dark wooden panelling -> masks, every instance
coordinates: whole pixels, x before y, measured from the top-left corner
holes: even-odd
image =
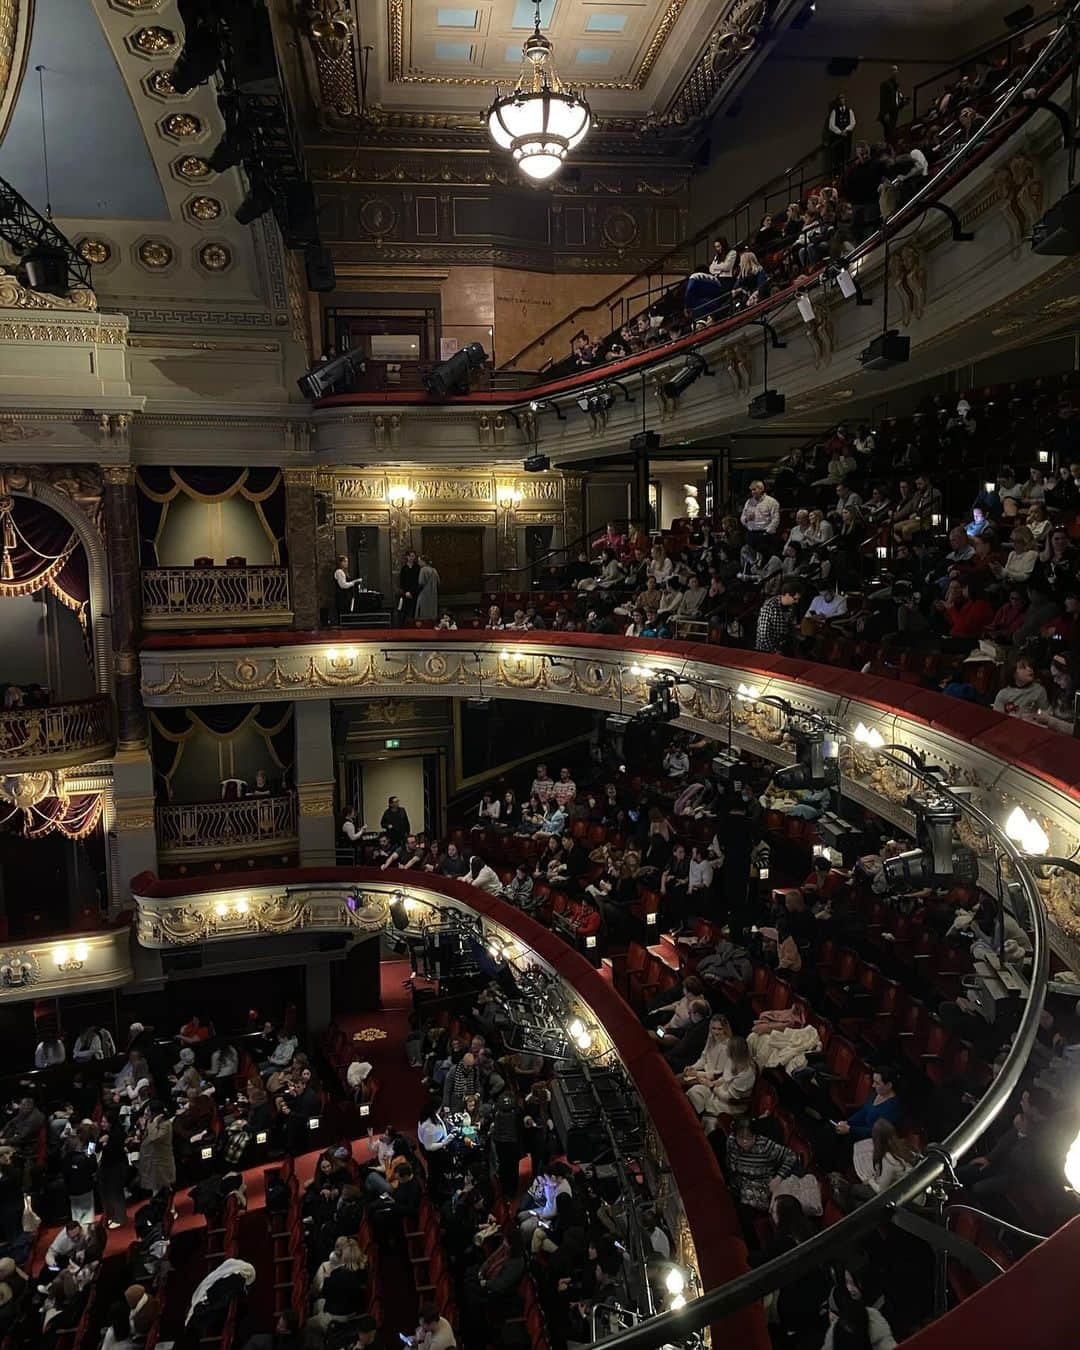
[[[584,207],[564,207],[562,214],[563,226],[563,240],[564,246],[569,248],[582,247],[586,244],[586,215]]]
[[[436,196],[418,196],[415,201],[416,234],[417,238],[437,238],[439,233],[438,214],[438,202]]]

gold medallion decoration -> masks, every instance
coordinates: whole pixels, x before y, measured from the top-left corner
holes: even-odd
[[[161,124],[161,128],[167,136],[179,139],[189,139],[199,135],[202,130],[202,122],[193,114],[177,112],[166,116]]]
[[[141,263],[152,270],[160,270],[166,268],[173,260],[173,251],[171,246],[163,240],[145,240],[138,246],[138,256]]]
[[[147,55],[157,56],[166,54],[174,50],[177,45],[177,39],[175,33],[168,29],[157,25],[152,25],[137,30],[131,40],[135,49]]]
[[[203,179],[211,175],[212,171],[207,161],[203,157],[192,155],[187,155],[176,161],[175,168],[177,173],[182,177],[190,181],[195,181]]]
[[[217,243],[206,243],[198,250],[198,258],[201,265],[209,271],[224,271],[231,264],[231,253],[225,245]]]
[[[109,261],[112,254],[111,247],[105,241],[94,238],[85,238],[77,244],[77,252],[85,261],[93,265],[101,265]]]
[[[159,9],[164,0],[110,0],[112,7],[121,10],[134,13],[147,12]]]
[[[387,1039],[388,1035],[387,1031],[383,1029],[374,1027],[365,1027],[354,1033],[352,1039],[356,1042],[373,1042]]]
[[[222,205],[218,200],[208,196],[199,196],[192,199],[188,207],[190,215],[195,219],[201,222],[210,222],[218,219],[222,213]]]
[[[178,96],[171,80],[171,73],[167,70],[156,70],[149,75],[144,84],[148,92],[160,98],[174,98]]]

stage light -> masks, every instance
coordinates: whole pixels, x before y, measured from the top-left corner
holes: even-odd
[[[273,205],[273,197],[269,190],[263,183],[253,183],[248,194],[234,211],[234,218],[237,224],[244,226],[251,224],[271,209]]]
[[[480,342],[470,342],[446,360],[438,364],[423,377],[423,384],[428,393],[437,398],[445,398],[457,392],[467,392],[471,375],[482,367],[488,358],[485,350]]]
[[[711,374],[705,360],[699,353],[691,352],[687,355],[684,366],[674,376],[664,381],[661,387],[666,398],[677,399],[703,374]]]
[[[794,731],[797,760],[795,764],[776,771],[772,779],[777,787],[795,789],[832,787],[836,785],[839,775],[839,768],[836,756],[828,753],[835,743],[826,744],[821,731]]]
[[[572,1038],[576,1041],[585,1031],[585,1026],[581,1019],[576,1018],[570,1022],[568,1030]]]
[[[399,932],[407,930],[409,924],[409,917],[404,894],[397,890],[392,894],[389,904],[389,911],[393,927]]]
[[[665,1278],[665,1286],[668,1292],[673,1295],[679,1295],[683,1293],[686,1285],[685,1277],[682,1271],[677,1267],[672,1266],[667,1272]]]
[[[362,348],[354,347],[336,357],[320,362],[296,381],[305,398],[315,401],[334,391],[341,384],[352,381],[356,374],[364,372],[366,368]]]
[[[588,1051],[592,1045],[592,1035],[587,1031],[583,1031],[576,1039],[576,1043],[579,1049],[583,1051]]]

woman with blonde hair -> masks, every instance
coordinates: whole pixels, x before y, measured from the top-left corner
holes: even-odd
[[[751,1058],[747,1041],[742,1036],[729,1036],[725,1046],[726,1060],[720,1073],[709,1082],[700,1082],[689,1089],[687,1096],[702,1121],[703,1128],[707,1134],[716,1128],[719,1115],[741,1116],[748,1111],[756,1080],[756,1070]]]
[[[729,1044],[732,1039],[732,1030],[728,1019],[722,1014],[714,1013],[710,1019],[708,1034],[705,1045],[699,1058],[683,1072],[682,1079],[688,1098],[700,1115],[710,1099],[714,1085],[719,1082],[729,1064]]]
[[[312,1287],[318,1296],[315,1302],[315,1314],[306,1324],[322,1331],[336,1323],[348,1321],[364,1311],[367,1303],[367,1262],[356,1240],[343,1235],[337,1239],[329,1258],[318,1267]]]

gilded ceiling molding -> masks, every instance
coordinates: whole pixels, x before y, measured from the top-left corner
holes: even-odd
[[[34,17],[34,0],[0,0],[0,142],[2,142],[22,83]]]
[[[419,84],[446,87],[495,87],[506,82],[506,76],[440,76],[408,66],[405,59],[405,40],[406,0],[387,0],[390,58],[389,78],[392,84]],[[631,77],[626,80],[589,80],[581,84],[590,90],[628,92],[636,92],[644,87],[655,64],[685,7],[686,0],[668,0],[647,47]],[[758,0],[742,0],[745,5]]]
[[[97,298],[93,291],[88,288],[73,291],[69,299],[33,290],[25,286],[12,274],[0,267],[0,308],[29,310],[92,311],[97,309]]]

